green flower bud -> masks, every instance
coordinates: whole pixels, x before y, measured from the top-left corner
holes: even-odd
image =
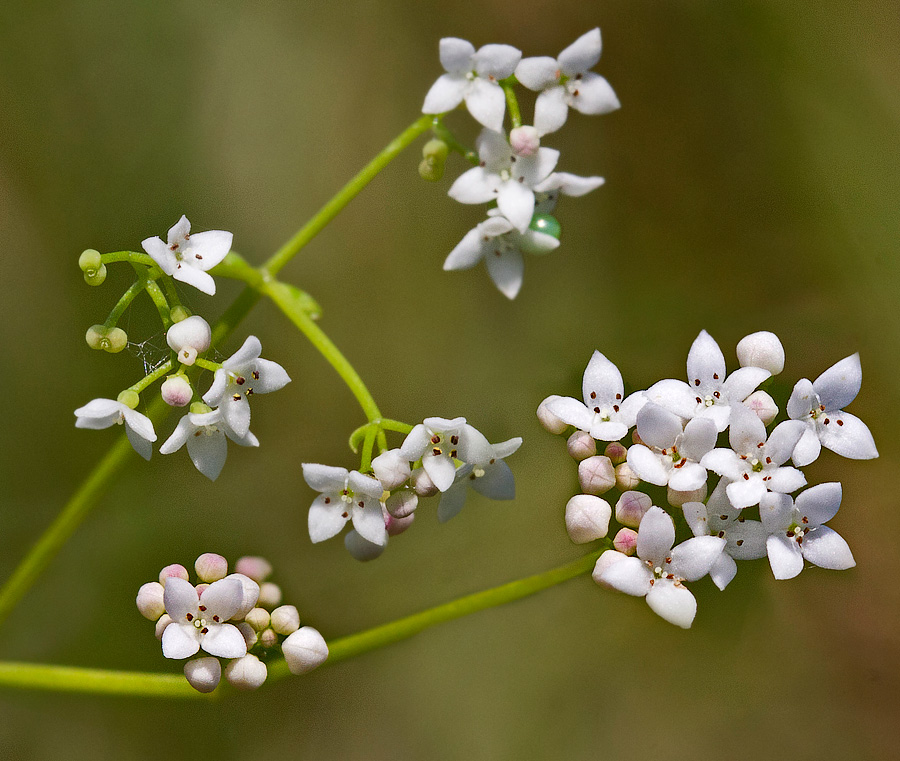
[[[550,235],[558,240],[561,234],[561,227],[556,218],[548,214],[535,214],[530,225],[530,229],[546,234]]]
[[[447,143],[439,139],[432,139],[425,144],[423,148],[423,157],[427,159],[433,159],[441,163],[445,161],[448,155],[449,149]]]
[[[212,411],[209,406],[202,402],[193,402],[190,406],[189,411],[193,414],[203,414],[208,413]]]
[[[191,312],[180,304],[171,309],[170,316],[174,324],[180,322],[191,316]]]
[[[444,163],[431,158],[426,158],[419,164],[418,171],[421,178],[427,181],[434,182],[438,181],[442,178],[444,171]]]
[[[93,286],[99,286],[106,280],[107,270],[105,265],[101,263],[99,268],[95,270],[88,270],[84,271],[84,279],[87,284]]]
[[[120,328],[116,327],[109,330],[105,343],[102,348],[109,353],[117,353],[123,350],[126,346],[128,341],[128,337],[126,332]]]
[[[83,251],[79,258],[78,263],[81,270],[86,273],[90,271],[95,272],[100,269],[103,265],[100,253],[93,249],[88,249]]]
[[[118,394],[117,401],[132,409],[136,409],[140,401],[138,393],[130,389],[127,389]]]
[[[97,324],[90,327],[86,332],[85,339],[89,347],[95,350],[100,350],[104,348],[104,341],[107,340],[109,329],[102,325]]]

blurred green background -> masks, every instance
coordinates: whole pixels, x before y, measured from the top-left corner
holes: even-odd
[[[267,356],[285,365],[295,382],[252,408],[260,450],[231,450],[223,475],[213,485],[195,471],[184,453],[133,462],[0,631],[2,659],[176,672],[133,605],[134,592],[169,562],[189,564],[203,551],[269,556],[288,599],[328,637],[346,634],[577,557],[563,527],[563,506],[577,484],[564,444],[539,428],[532,412],[549,393],[577,394],[583,367],[595,347],[615,360],[634,389],[683,373],[687,348],[702,327],[716,336],[733,368],[735,341],[759,328],[778,332],[787,350],[786,380],[810,377],[859,350],[866,380],[852,410],[872,428],[882,459],[858,464],[826,452],[807,472],[810,482],[842,480],[845,505],[832,525],[851,542],[859,567],[841,574],[810,568],[794,581],[775,583],[764,561],[744,566],[725,594],[706,581],[694,586],[701,608],[691,632],[664,623],[642,603],[578,579],[528,600],[448,624],[393,647],[216,705],[10,692],[0,692],[0,758],[128,759],[261,756],[333,759],[892,758],[898,753],[898,648],[897,353],[900,342],[900,171],[900,15],[897,2],[554,2],[538,0],[325,2],[36,2],[0,5],[0,233],[5,271],[0,304],[6,423],[0,470],[0,579],[8,575],[115,435],[75,430],[71,411],[93,397],[113,395],[142,374],[138,356],[95,354],[82,341],[87,326],[102,321],[126,281],[116,269],[103,289],[85,287],[75,261],[82,248],[133,249],[186,213],[196,229],[233,230],[237,250],[259,263],[418,113],[425,92],[441,71],[436,51],[442,35],[517,45],[527,55],[554,55],[589,28],[601,25],[605,47],[600,66],[624,105],[606,118],[572,117],[546,144],[562,150],[560,169],[608,178],[601,191],[559,204],[564,245],[548,258],[527,260],[523,293],[508,304],[482,271],[442,273],[443,257],[483,214],[444,195],[463,163],[457,159],[437,186],[417,178],[418,145],[398,160],[282,273],[320,299],[323,326],[361,371],[386,414],[406,420],[462,414],[495,441],[522,434],[526,443],[512,461],[520,497],[512,504],[473,497],[458,519],[439,527],[430,505],[374,564],[355,563],[337,540],[313,547],[304,532],[311,493],[301,479],[301,461],[354,464],[345,439],[362,420],[354,401],[327,365],[269,304],[259,306],[238,332],[259,334]],[[193,308],[214,318],[238,289],[221,281],[219,299],[181,289]],[[139,340],[153,323],[135,315],[125,326]],[[471,140],[476,131],[462,112],[449,121]]]

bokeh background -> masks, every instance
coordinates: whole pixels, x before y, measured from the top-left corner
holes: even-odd
[[[852,544],[859,567],[841,574],[811,568],[791,582],[774,582],[765,561],[744,566],[726,593],[698,583],[699,616],[689,633],[667,625],[638,600],[602,591],[584,577],[522,602],[447,624],[399,645],[216,704],[0,692],[0,758],[127,759],[266,756],[327,759],[892,758],[898,745],[898,605],[897,390],[900,278],[900,17],[897,2],[554,2],[538,0],[328,2],[14,2],[0,4],[0,213],[4,443],[0,466],[0,576],[5,579],[115,435],[75,430],[71,411],[95,396],[112,396],[142,374],[139,355],[91,353],[82,340],[86,327],[103,319],[127,280],[118,269],[99,290],[85,287],[75,261],[82,248],[133,249],[186,213],[196,228],[233,230],[236,249],[260,263],[366,161],[414,118],[440,68],[436,50],[441,36],[514,44],[528,55],[554,55],[586,30],[601,25],[605,49],[600,65],[624,108],[600,119],[576,115],[545,143],[562,150],[561,169],[607,177],[604,189],[559,205],[564,245],[548,258],[528,260],[523,291],[512,304],[495,291],[484,271],[442,273],[442,258],[483,213],[451,202],[444,193],[464,164],[457,158],[436,186],[417,178],[418,146],[400,158],[282,273],[319,298],[323,326],[361,371],[386,414],[413,422],[427,415],[465,415],[494,441],[522,434],[526,443],[512,461],[520,497],[512,504],[472,498],[457,520],[440,527],[430,506],[376,563],[355,563],[337,540],[313,547],[304,532],[311,493],[301,479],[301,461],[354,465],[345,441],[362,416],[331,369],[270,305],[260,304],[238,332],[259,334],[267,356],[284,364],[295,381],[253,407],[260,450],[231,450],[226,468],[214,485],[194,471],[185,453],[132,463],[0,631],[3,659],[176,672],[133,605],[134,592],[169,562],[188,564],[203,551],[268,555],[289,600],[328,637],[345,634],[578,557],[562,526],[563,506],[577,485],[563,442],[540,429],[532,413],[547,393],[577,394],[583,367],[595,347],[615,360],[634,389],[683,373],[687,349],[702,327],[714,334],[734,367],[733,344],[748,331],[773,329],[786,344],[786,378],[813,377],[849,353],[861,352],[865,384],[851,410],[869,423],[882,454],[878,461],[855,464],[826,452],[808,471],[809,481],[842,480],[845,504],[833,524]],[[222,282],[216,300],[181,289],[194,309],[214,318],[238,289]],[[126,326],[134,340],[162,341],[144,301]],[[470,140],[476,129],[462,112],[449,122]]]

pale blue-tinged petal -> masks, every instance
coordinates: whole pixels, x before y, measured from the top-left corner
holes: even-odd
[[[550,413],[554,415],[568,425],[572,425],[581,430],[589,432],[594,418],[594,413],[587,409],[582,402],[570,397],[559,397],[547,403],[547,408]]]
[[[361,537],[379,546],[386,545],[388,537],[385,526],[384,517],[380,503],[377,499],[370,499],[363,501],[363,508],[356,503],[352,510],[352,520],[354,529],[359,533]]]
[[[813,383],[814,390],[827,411],[840,410],[851,403],[856,397],[860,389],[862,380],[860,359],[858,352],[838,362],[819,376]]]
[[[767,475],[770,479],[765,483],[770,491],[780,493],[791,493],[806,485],[806,479],[803,473],[798,469],[791,467],[780,467],[772,471],[767,471]]]
[[[608,421],[603,421],[595,416],[591,424],[589,432],[591,437],[599,441],[618,441],[624,437],[628,431],[627,427],[622,423],[614,420]]]
[[[167,244],[158,237],[151,237],[142,241],[142,248],[154,261],[165,274],[171,276],[175,270],[176,260],[172,251],[168,248]]]
[[[760,500],[767,492],[766,486],[761,477],[754,475],[748,479],[740,478],[728,484],[726,488],[727,495],[732,505],[736,508],[740,509],[758,504]]]
[[[617,420],[629,429],[635,425],[637,414],[648,401],[644,391],[638,391],[631,394],[620,404],[620,408],[617,416]]]
[[[449,37],[441,39],[439,43],[439,55],[440,61],[445,71],[457,73],[467,73],[473,69],[473,63],[472,59],[476,52],[474,46],[468,41],[458,38]]]
[[[510,500],[515,498],[515,485],[514,476],[508,465],[502,460],[498,460],[493,464],[485,468],[483,476],[468,481],[474,490],[486,497],[493,500]]]
[[[355,559],[364,562],[372,560],[383,554],[386,544],[382,546],[370,542],[359,535],[355,530],[351,529],[344,537],[344,543],[347,550]]]
[[[506,104],[505,96],[501,86],[487,79],[477,78],[468,87],[465,96],[466,107],[474,119],[489,129],[498,132],[502,130]]]
[[[706,536],[710,534],[710,528],[707,507],[701,502],[692,502],[683,503],[682,509],[685,519],[694,536]]]
[[[714,583],[720,590],[724,590],[737,573],[737,565],[733,557],[727,553],[723,552],[715,562],[709,572],[710,577]]]
[[[759,449],[759,444],[766,443],[767,437],[765,426],[757,415],[752,410],[741,404],[731,405],[731,414],[729,424],[729,442],[733,450],[740,455],[756,455]],[[785,459],[790,456],[790,450],[786,454]]]
[[[673,548],[669,555],[672,559],[669,568],[677,577],[690,581],[698,580],[707,574],[726,546],[726,539],[715,536],[702,536],[689,539]]]
[[[180,623],[185,621],[188,615],[195,617],[198,613],[199,598],[194,586],[184,579],[173,576],[166,578],[164,586],[164,604],[166,611],[175,623]]]
[[[494,453],[494,457],[498,459],[503,459],[513,454],[521,447],[523,440],[521,437],[515,437],[508,440],[493,445]]]
[[[721,386],[725,379],[726,369],[724,356],[717,343],[706,330],[702,330],[692,344],[686,363],[688,383],[691,388],[702,386]]]
[[[775,578],[781,580],[794,578],[803,570],[803,557],[797,543],[783,534],[769,535],[766,543],[768,558]]]
[[[210,406],[217,406],[226,392],[228,381],[228,377],[227,372],[221,368],[215,371],[213,381],[209,389],[202,397],[204,402]]]
[[[559,130],[566,122],[568,114],[567,92],[563,86],[553,86],[539,94],[535,102],[534,126],[541,137]]]
[[[717,432],[722,432],[727,428],[730,421],[730,405],[721,403],[717,403],[708,407],[700,407],[694,418],[707,419],[713,423]]]
[[[679,416],[688,419],[692,418],[697,407],[697,394],[684,382],[673,379],[664,379],[654,384],[644,392],[646,399],[659,405]]]
[[[198,630],[192,624],[172,622],[163,630],[162,641],[162,649],[164,657],[174,659],[183,659],[195,654],[200,648],[200,638]]]
[[[464,75],[454,74],[443,74],[433,84],[426,95],[421,111],[426,114],[440,114],[448,112],[456,108],[463,101],[469,82]]]
[[[812,382],[804,378],[796,382],[786,407],[788,415],[791,419],[798,419],[805,418],[813,409],[818,404]]]
[[[751,520],[738,520],[730,523],[727,529],[727,546],[726,553],[735,559],[744,560],[758,559],[766,556],[766,540],[768,533],[759,521]]]
[[[618,404],[621,403],[624,390],[624,386],[621,374],[616,366],[600,352],[595,350],[584,372],[582,383],[583,396],[585,403],[588,407]]]
[[[345,488],[349,473],[346,468],[310,463],[302,463],[302,469],[303,477],[307,484],[314,490],[320,492],[339,492]]]
[[[414,462],[422,457],[429,444],[430,435],[424,424],[417,424],[401,443],[400,452],[403,457],[411,462]]]
[[[444,271],[469,269],[479,262],[484,256],[490,245],[490,239],[478,226],[469,231],[450,253],[445,260],[443,267]]]
[[[790,458],[797,467],[804,467],[815,461],[819,456],[821,449],[821,444],[818,436],[815,427],[811,425],[807,425],[801,437],[795,447]]]
[[[625,557],[606,568],[601,574],[599,583],[606,585],[626,594],[637,596],[645,596],[652,588],[653,574],[643,561],[635,557]]]
[[[126,435],[133,448],[140,456],[149,461],[152,454],[152,446],[151,442],[142,436],[130,426],[126,424]]]
[[[187,437],[187,447],[188,453],[197,470],[213,481],[218,477],[225,463],[227,455],[227,443],[224,433],[220,430],[211,434],[201,428]]]
[[[189,436],[193,431],[195,427],[191,423],[189,415],[184,415],[178,423],[175,429],[168,439],[162,444],[159,450],[161,454],[165,455],[178,451],[186,442]]]
[[[675,540],[675,530],[672,518],[661,508],[653,506],[644,515],[639,526],[637,544],[637,555],[644,561],[648,561],[657,565],[662,565]]]
[[[205,271],[210,269],[220,263],[231,250],[233,239],[233,233],[217,230],[199,232],[191,236],[189,242],[189,251],[196,261],[196,266]]]
[[[793,518],[793,499],[786,494],[774,493],[768,493],[761,498],[759,505],[760,516],[763,527],[768,534],[786,531],[791,525]]]
[[[383,493],[384,489],[380,481],[373,477],[366,475],[354,470],[349,473],[348,478],[348,484],[350,489],[355,493],[379,500]]]
[[[224,658],[240,658],[247,654],[246,642],[238,627],[225,623],[208,627],[208,632],[201,637],[200,644],[203,649],[211,655]]]
[[[176,280],[186,283],[209,295],[215,295],[216,291],[215,281],[209,274],[193,266],[186,264],[176,264],[172,276]]]
[[[715,422],[711,419],[701,417],[690,420],[686,425],[679,449],[682,455],[695,462],[699,462],[703,456],[712,450],[716,443],[718,431]]]
[[[236,578],[224,578],[210,584],[200,595],[199,604],[206,607],[205,618],[216,616],[222,621],[226,621],[234,616],[240,608],[243,600],[243,585]]]
[[[437,488],[443,492],[450,488],[455,479],[456,468],[449,456],[444,454],[438,456],[426,454],[422,459],[422,465],[425,471]]]
[[[485,256],[485,261],[488,272],[492,280],[500,292],[510,300],[516,297],[522,285],[524,272],[524,261],[521,253],[516,250],[508,250],[500,253],[490,252]]]
[[[528,89],[534,91],[540,91],[556,84],[559,80],[560,70],[558,60],[545,56],[531,57],[522,59],[516,68],[515,75],[519,83]]]
[[[448,192],[449,197],[461,203],[468,204],[476,204],[485,203],[496,199],[499,189],[499,177],[495,174],[487,172],[485,168],[479,166],[471,169],[462,174],[451,186]]]
[[[568,82],[568,104],[581,113],[588,115],[597,115],[609,113],[620,108],[621,104],[613,89],[606,79],[600,75],[589,72],[583,75],[582,79],[576,83]]]
[[[743,401],[748,396],[765,380],[771,376],[770,371],[756,367],[743,367],[730,374],[726,379],[723,387],[726,397],[735,403]]]
[[[334,496],[321,495],[313,501],[308,514],[308,529],[311,541],[317,543],[328,539],[338,534],[349,519],[350,515],[343,501],[336,500]],[[327,504],[326,499],[330,500]]]
[[[510,221],[517,230],[523,232],[528,228],[533,216],[535,200],[533,190],[521,183],[514,181],[507,181],[500,184],[497,200],[498,207],[503,215]]]
[[[674,445],[676,439],[683,431],[681,420],[677,415],[654,403],[649,403],[644,405],[637,415],[637,432],[643,442],[648,445],[660,449],[666,449]]]
[[[596,65],[600,58],[602,47],[600,28],[595,28],[582,35],[559,54],[558,60],[561,70],[568,76],[574,76],[580,73],[584,73]]]
[[[697,606],[696,600],[690,591],[684,587],[666,579],[659,579],[654,585],[646,597],[649,607],[658,615],[668,622],[685,629],[690,628],[696,614]]]
[[[675,491],[693,491],[702,487],[707,482],[707,470],[695,462],[687,462],[680,466],[675,466],[669,475],[668,486]]]
[[[870,431],[864,422],[852,414],[842,411],[829,416],[830,423],[825,425],[821,416],[817,422],[817,432],[821,445],[842,456],[851,459],[872,459],[878,457],[878,452]]]
[[[843,570],[854,567],[856,564],[851,551],[846,541],[838,534],[828,527],[820,526],[804,535],[802,546],[802,555],[808,561],[822,568],[837,570]]]
[[[533,157],[519,157],[512,167],[512,174],[516,180],[532,189],[550,176],[558,162],[560,154],[558,150],[541,147]]]
[[[512,46],[504,44],[487,44],[478,49],[473,58],[474,67],[479,77],[491,77],[498,80],[505,79],[513,74],[522,56],[521,51]]]
[[[781,423],[774,428],[768,438],[765,448],[765,454],[773,463],[780,465],[790,459],[797,445],[804,433],[808,428],[807,424],[801,421],[788,420]],[[755,413],[750,413],[755,417]]]
[[[460,481],[442,493],[439,502],[437,514],[439,522],[443,523],[450,520],[460,513],[465,503],[467,495],[467,487],[465,481]]]
[[[700,465],[705,468],[712,471],[725,478],[732,481],[742,478],[744,470],[741,466],[741,460],[733,450],[724,448],[718,448],[712,450],[702,457],[700,461]]]
[[[262,394],[272,392],[283,388],[291,379],[283,367],[279,364],[273,361],[264,359],[257,359],[255,363],[255,369],[259,374],[259,378],[252,380],[252,388],[254,394]]]
[[[831,520],[838,512],[842,498],[842,485],[838,482],[830,482],[817,485],[805,490],[796,497],[795,507],[801,516],[805,516],[808,520],[804,522],[804,526],[811,527],[818,526]]]

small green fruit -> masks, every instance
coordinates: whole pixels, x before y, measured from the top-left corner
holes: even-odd
[[[90,271],[94,272],[100,269],[103,265],[101,255],[97,250],[91,249],[86,249],[79,257],[78,263],[81,270],[86,273]]]
[[[538,214],[534,216],[530,225],[530,229],[552,236],[558,240],[561,234],[561,227],[556,218],[549,214]]]
[[[118,394],[117,401],[132,409],[136,409],[140,401],[138,393],[130,389],[127,389]]]
[[[84,271],[84,279],[87,284],[93,286],[99,286],[105,281],[107,273],[107,269],[105,265],[101,263],[98,269],[94,270],[93,269]]]
[[[89,347],[95,350],[99,350],[104,349],[104,341],[107,340],[109,329],[102,325],[98,324],[90,327],[86,332],[85,339]]]
[[[106,344],[103,346],[104,350],[110,353],[117,353],[123,350],[126,346],[128,342],[127,332],[117,327],[109,330],[106,340]]]

